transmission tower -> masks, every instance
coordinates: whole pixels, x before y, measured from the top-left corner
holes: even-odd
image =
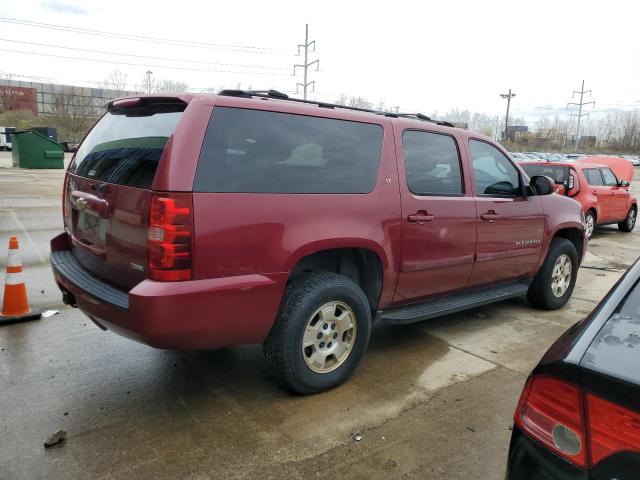
[[[581,117],[590,115],[587,113],[582,113],[582,107],[586,105],[591,104],[595,107],[595,101],[584,102],[583,100],[584,94],[588,93],[590,97],[592,92],[591,90],[584,90],[584,80],[582,80],[582,85],[580,91],[573,91],[572,98],[575,98],[576,93],[580,95],[580,99],[579,103],[571,102],[567,103],[567,108],[572,105],[578,106],[578,114],[571,114],[571,116],[577,117],[577,126],[575,140],[575,149],[577,153],[579,146]]]
[[[296,93],[299,86],[303,88],[303,96],[304,100],[307,100],[307,95],[308,87],[312,86],[315,91],[315,81],[308,81],[308,73],[309,67],[316,65],[316,71],[319,71],[319,59],[309,62],[309,48],[313,46],[313,52],[315,52],[315,40],[309,42],[309,31],[308,24],[305,24],[305,39],[304,44],[298,44],[298,56],[300,53],[301,49],[304,49],[304,64],[294,64],[294,77],[296,74],[296,68],[303,68],[303,83],[296,83]]]

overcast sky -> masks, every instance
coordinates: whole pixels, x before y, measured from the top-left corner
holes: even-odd
[[[329,1],[303,2],[199,2],[186,0],[169,2],[68,0],[0,0],[0,71],[21,76],[39,77],[40,81],[86,85],[100,83],[111,70],[118,69],[127,73],[131,89],[142,83],[145,71],[152,70],[157,79],[184,80],[191,88],[248,86],[294,92],[301,76],[293,77],[293,64],[303,62],[296,55],[296,45],[304,41],[304,25],[309,22],[310,36],[318,45],[310,60],[320,59],[320,72],[311,71],[309,80],[316,80],[316,98],[333,102],[342,92],[409,111],[433,112],[459,108],[496,115],[504,113],[505,101],[498,95],[512,88],[517,94],[512,103],[512,114],[532,120],[540,114],[558,112],[567,116],[566,103],[583,78],[596,103],[596,112],[608,109],[640,109],[640,1],[497,1],[381,2]],[[87,29],[95,33],[89,35],[11,23],[7,18]],[[189,46],[118,38],[94,34],[98,31],[192,42]],[[83,61],[76,58],[91,58],[99,61]],[[40,53],[34,55],[14,51]]]

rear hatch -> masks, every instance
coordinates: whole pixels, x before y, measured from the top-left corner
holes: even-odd
[[[80,146],[70,166],[64,190],[64,215],[65,229],[72,239],[74,257],[93,274],[115,285],[128,290],[148,276],[148,248],[147,244],[153,180],[165,147],[182,116],[187,103],[177,98],[142,97],[144,98],[116,101],[90,132]]]

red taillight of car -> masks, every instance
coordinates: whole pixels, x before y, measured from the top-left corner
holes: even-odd
[[[596,465],[605,458],[619,452],[635,452],[640,453],[640,414],[632,411],[591,394],[586,394],[587,413],[589,429],[591,461],[592,465]]]
[[[162,281],[173,281],[190,280],[192,272],[192,233],[193,229],[192,214],[192,194],[172,193],[170,194],[154,194],[151,201],[151,209],[148,236],[149,273],[151,279]]]
[[[71,213],[69,203],[69,176],[68,172],[65,176],[63,185],[62,200],[63,226],[67,232],[71,227]]]
[[[514,420],[519,428],[562,457],[582,468],[586,468],[587,463],[582,402],[582,396],[580,391],[576,386],[562,380],[544,376],[535,376],[530,378],[523,392],[517,407]]]

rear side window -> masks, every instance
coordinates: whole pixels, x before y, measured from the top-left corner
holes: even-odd
[[[407,183],[410,191],[416,195],[459,195],[463,193],[462,180],[458,150],[454,139],[448,135],[422,131],[408,130],[403,133],[403,141],[404,159]]]
[[[600,186],[604,185],[603,179],[599,169],[585,169],[583,173],[584,173],[586,179],[588,184],[594,186]]]
[[[266,111],[216,107],[209,124],[199,160],[193,191],[203,192],[302,193],[367,193],[372,191],[377,180],[383,140],[383,128],[379,125]]]
[[[74,164],[70,171],[77,175],[105,182],[143,188],[151,187],[160,158],[168,139],[175,129],[184,109],[184,104],[152,104],[147,106],[113,110],[105,114],[87,136],[76,153]]]

